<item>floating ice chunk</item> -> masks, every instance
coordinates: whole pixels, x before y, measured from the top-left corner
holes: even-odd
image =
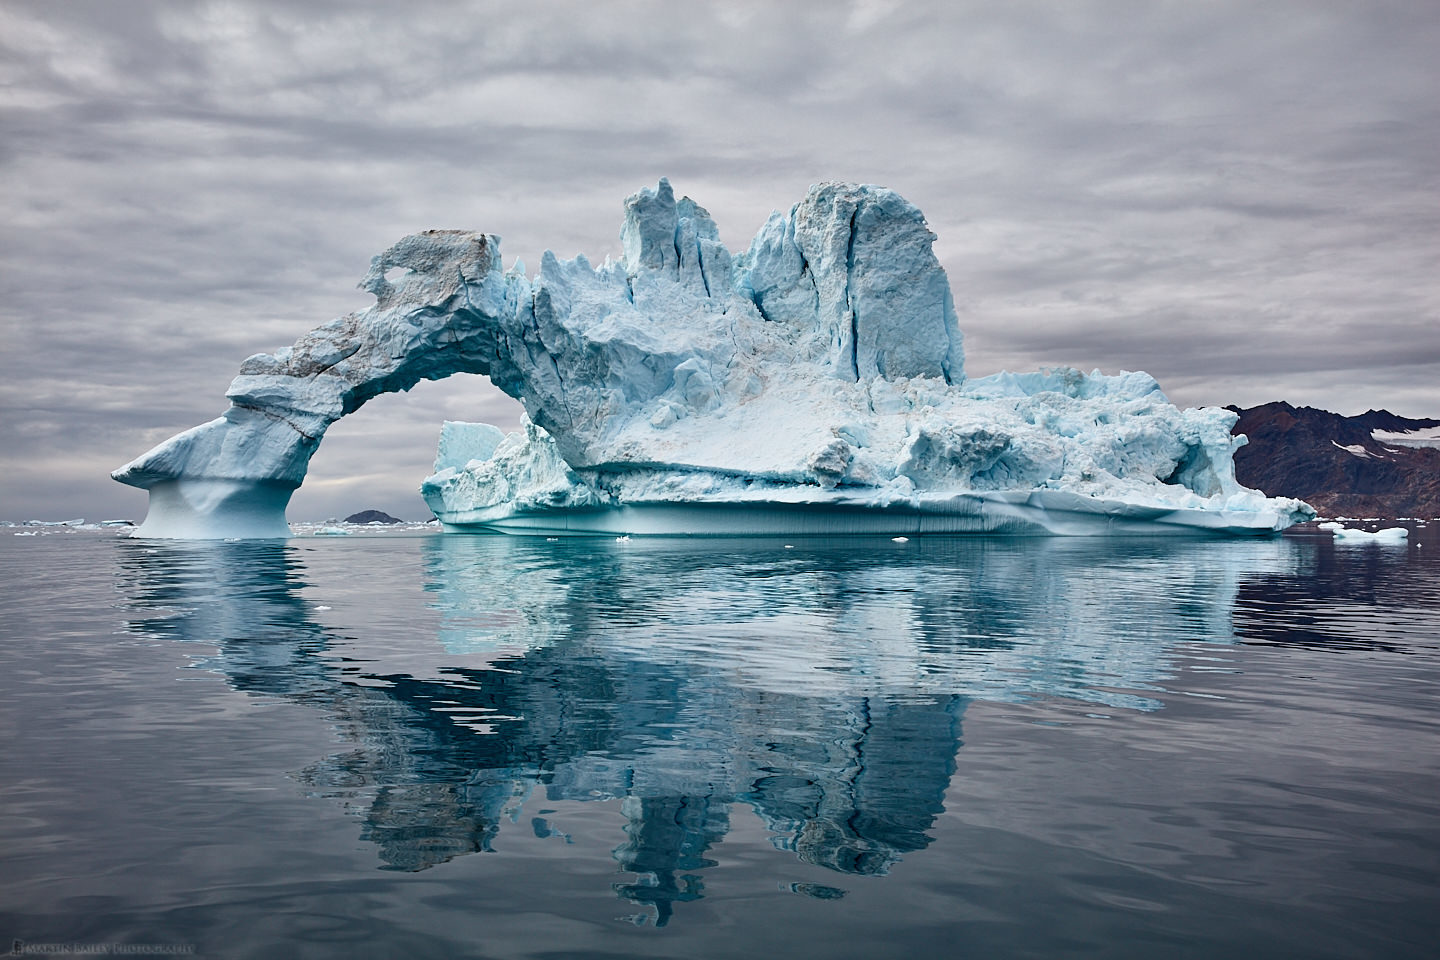
[[[1372,532],[1354,528],[1347,528],[1343,524],[1332,522],[1319,524],[1319,528],[1331,532],[1336,541],[1394,543],[1403,543],[1408,539],[1409,533],[1408,529],[1403,527],[1387,528]]]
[[[899,536],[891,538],[893,542],[899,543],[903,543],[908,542],[909,538],[902,536]]]

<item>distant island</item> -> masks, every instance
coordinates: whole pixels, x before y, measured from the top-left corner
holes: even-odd
[[[1324,516],[1397,518],[1404,517],[1440,518],[1440,420],[1404,418],[1380,409],[1349,417],[1313,408],[1274,402],[1250,408],[1227,407],[1240,416],[1232,432],[1246,435],[1250,442],[1238,450],[1234,459],[1237,481],[1274,497],[1291,497],[1306,501]]]
[[[369,509],[345,517],[345,523],[368,524],[372,523],[385,524],[396,524],[403,523],[403,521],[379,510]]]

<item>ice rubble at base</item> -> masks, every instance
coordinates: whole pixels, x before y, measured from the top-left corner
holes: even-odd
[[[819,184],[785,214],[773,213],[744,254],[731,256],[707,212],[662,182],[626,200],[622,260],[593,267],[583,256],[563,262],[547,251],[537,276],[501,268],[497,237],[437,230],[409,237],[375,259],[363,286],[377,297],[375,306],[319,328],[285,350],[248,359],[228,392],[232,405],[223,417],[173,438],[114,474],[152,492],[142,536],[285,535],[284,507],[328,425],[376,395],[458,372],[482,373],[524,405],[529,422],[510,436],[488,425],[447,423],[424,496],[447,528],[539,533],[665,534],[1010,532],[1047,533],[1272,532],[1314,516],[1306,505],[1244,489],[1233,478],[1233,413],[1218,409],[1178,410],[1146,373],[1086,374],[1066,369],[965,379],[962,338],[949,287],[921,212],[890,189],[837,183]]]

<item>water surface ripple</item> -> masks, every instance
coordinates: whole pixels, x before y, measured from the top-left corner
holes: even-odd
[[[1440,568],[1422,527],[1409,544],[1352,546],[1305,534],[1264,541],[1018,540],[566,540],[441,536],[302,537],[283,542],[164,543],[68,529],[0,542],[5,583],[0,661],[0,934],[28,943],[192,945],[200,956],[698,956],[908,956],[921,951],[1013,956],[1432,956],[1440,904]]]

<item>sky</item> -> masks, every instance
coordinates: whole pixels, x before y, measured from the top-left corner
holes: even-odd
[[[729,248],[741,251],[772,209],[789,209],[815,181],[844,180],[891,186],[925,212],[956,299],[971,376],[1049,366],[1150,371],[1180,406],[1288,402],[1353,414],[1380,407],[1410,417],[1440,417],[1440,3],[1394,2],[956,2],[491,3],[306,0],[5,0],[0,18],[0,519],[143,518],[146,494],[111,481],[107,473],[175,433],[219,415],[238,364],[370,301],[356,286],[372,257],[406,234],[436,227],[500,234],[504,256],[538,267],[541,251],[618,257],[623,198],[662,176],[711,211]],[[291,520],[324,519],[375,507],[409,520],[430,516],[418,494],[444,418],[517,425],[520,406],[479,377],[460,376],[380,398],[332,427],[290,509]]]

